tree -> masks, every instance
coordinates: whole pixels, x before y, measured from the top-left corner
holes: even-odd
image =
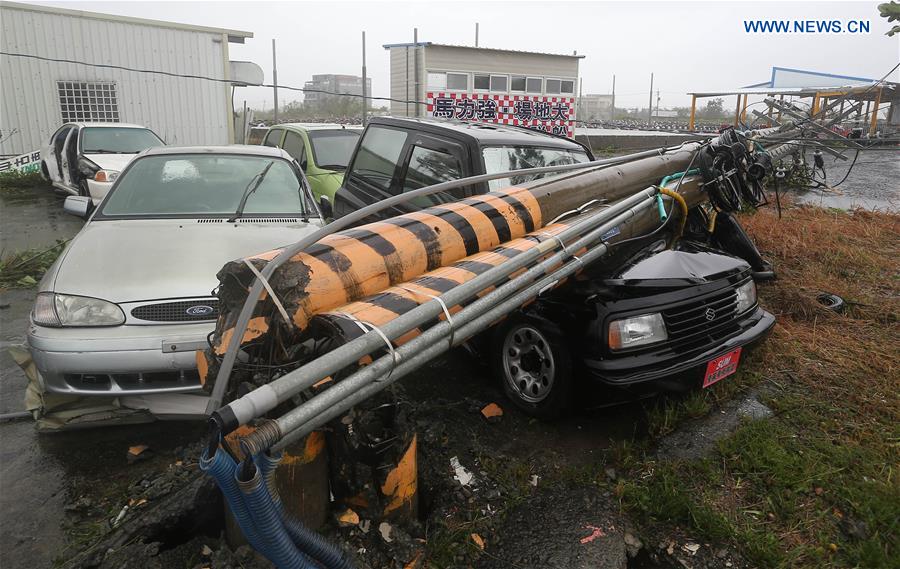
[[[895,21],[900,21],[900,5],[896,1],[892,1],[889,3],[885,3],[878,5],[878,7],[881,17],[886,18],[889,23]],[[886,34],[887,36],[891,37],[900,32],[900,25],[894,25]]]
[[[725,116],[724,102],[724,98],[716,98],[708,101],[705,107],[701,112],[704,118],[717,118]]]

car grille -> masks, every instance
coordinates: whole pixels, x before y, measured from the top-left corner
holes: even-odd
[[[72,374],[64,374],[64,378],[67,384],[74,389],[96,391],[101,392],[111,390],[115,387],[123,391],[129,391],[153,389],[176,389],[195,388],[201,386],[199,374],[196,370],[175,370],[174,371],[143,373],[112,374],[100,373]]]
[[[678,352],[688,351],[720,341],[732,335],[738,330],[737,319],[737,295],[734,288],[705,297],[702,299],[663,310],[662,314],[667,328],[669,347]]]
[[[186,322],[215,320],[218,316],[218,300],[214,299],[195,300],[159,303],[140,306],[131,310],[131,315],[138,319],[157,322]],[[201,309],[192,314],[187,311],[195,307],[207,307],[212,308],[212,312],[204,313]]]

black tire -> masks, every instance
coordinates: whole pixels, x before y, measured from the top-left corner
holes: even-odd
[[[553,326],[536,318],[515,314],[501,324],[494,333],[490,356],[492,368],[506,395],[514,405],[530,416],[546,420],[556,418],[571,405],[573,389],[572,358],[560,331]]]
[[[41,174],[44,180],[49,183],[52,182],[46,162],[42,161],[41,164]]]
[[[829,293],[822,293],[817,296],[818,302],[828,309],[836,313],[843,313],[846,307],[844,299],[837,295]]]
[[[87,181],[83,180],[78,183],[79,196],[90,197],[90,192],[86,182]]]

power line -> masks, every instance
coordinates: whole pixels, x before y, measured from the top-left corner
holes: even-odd
[[[44,61],[80,65],[99,68],[122,70],[131,72],[166,76],[171,77],[203,80],[226,84],[235,85],[234,80],[224,79],[192,74],[184,74],[158,70],[134,68],[120,65],[94,63],[60,58],[53,58],[29,54],[0,51],[0,55],[32,59]],[[284,85],[277,85],[277,89],[285,89],[291,91],[307,93],[316,93],[340,96],[363,98],[362,94],[348,93],[341,93],[327,90],[303,88]],[[426,104],[425,102],[387,97],[366,96],[365,99],[403,103],[414,103]],[[276,84],[250,85],[256,87],[275,88]]]

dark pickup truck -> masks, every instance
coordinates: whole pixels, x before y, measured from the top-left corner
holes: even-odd
[[[732,216],[720,212],[714,232],[709,232],[700,212],[692,210],[683,236],[672,249],[668,246],[674,232],[668,228],[622,244],[602,262],[590,265],[577,278],[546,294],[501,322],[474,344],[486,353],[507,395],[518,407],[535,416],[549,418],[561,412],[573,399],[576,378],[588,378],[630,391],[705,388],[735,373],[749,348],[765,337],[774,324],[774,317],[758,306],[753,267],[759,264],[758,252]],[[370,121],[351,159],[343,185],[335,195],[335,217],[394,195],[441,182],[480,174],[591,161],[591,150],[572,140],[522,128],[486,124],[419,119],[379,118]],[[538,174],[479,183],[403,205],[382,214],[387,217],[539,178]]]

